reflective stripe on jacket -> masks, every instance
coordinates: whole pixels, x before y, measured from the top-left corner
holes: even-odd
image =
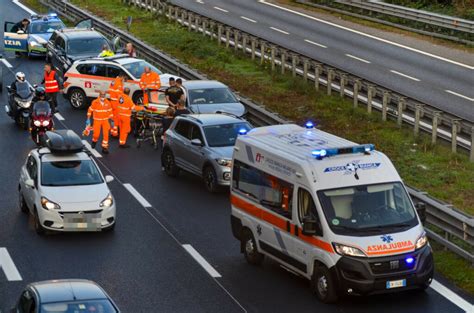
[[[45,91],[46,93],[50,93],[59,92],[59,84],[57,80],[55,78],[56,72],[53,70],[51,70],[50,73],[44,72]]]
[[[135,105],[131,99],[128,95],[123,94],[119,96],[119,97],[117,109],[117,114],[120,116],[127,117],[131,117],[132,110],[139,111],[143,110],[143,108],[144,107]]]
[[[94,120],[100,121],[104,121],[113,118],[113,114],[112,107],[110,103],[106,98],[103,103],[101,103],[100,98],[96,98],[92,103],[88,110],[87,115],[88,119],[92,116]]]
[[[110,100],[113,101],[118,101],[118,99],[121,93],[123,93],[124,86],[121,78],[117,77],[111,83],[109,87],[108,92],[110,96]]]
[[[147,73],[143,73],[141,77],[140,82],[139,84],[141,89],[159,89],[161,86],[161,82],[159,74],[155,73],[157,72],[152,72]]]

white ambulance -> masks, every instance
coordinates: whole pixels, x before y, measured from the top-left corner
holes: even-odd
[[[353,294],[362,295],[410,289],[426,289],[432,281],[434,268],[431,248],[421,222],[424,218],[424,203],[417,204],[418,214],[397,171],[386,155],[375,150],[373,145],[360,145],[313,128],[309,122],[305,128],[295,125],[281,125],[257,128],[244,135],[239,135],[234,148],[231,193],[231,222],[233,234],[241,243],[241,250],[250,264],[260,264],[266,256],[310,280],[312,288],[320,300],[327,303],[336,301],[339,294]]]

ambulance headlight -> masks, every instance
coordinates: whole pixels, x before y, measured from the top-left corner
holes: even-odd
[[[231,159],[219,158],[217,159],[216,160],[216,161],[219,165],[227,167],[231,167],[232,161]]]
[[[418,239],[416,242],[415,247],[417,249],[419,249],[423,247],[428,243],[428,239],[426,235],[426,233],[423,233]]]
[[[365,257],[367,256],[361,249],[354,247],[336,243],[333,243],[335,250],[338,254],[345,256],[361,257]]]

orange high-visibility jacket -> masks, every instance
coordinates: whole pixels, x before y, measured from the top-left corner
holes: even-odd
[[[161,87],[161,83],[159,74],[155,73],[157,72],[152,72],[147,73],[143,73],[141,77],[140,82],[139,84],[141,89],[158,89]]]
[[[116,77],[111,83],[109,87],[108,92],[110,96],[110,100],[113,101],[118,101],[119,96],[123,91],[124,87],[122,79],[120,77]]]
[[[135,105],[129,96],[125,94],[121,94],[118,101],[117,112],[118,116],[123,117],[131,117],[132,111],[132,110],[139,111],[143,110],[143,108],[144,107]]]
[[[59,84],[55,77],[56,72],[53,70],[51,70],[50,73],[44,72],[45,92],[48,93],[52,93],[59,92]]]
[[[88,119],[92,116],[94,121],[106,121],[113,118],[113,114],[112,107],[110,103],[107,99],[104,99],[104,103],[101,103],[99,97],[92,102],[92,103],[88,110],[87,115]]]

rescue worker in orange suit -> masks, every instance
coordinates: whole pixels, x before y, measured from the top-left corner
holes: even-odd
[[[42,83],[45,87],[46,96],[50,99],[50,102],[52,106],[52,110],[54,113],[57,112],[57,96],[58,92],[62,92],[63,88],[62,80],[61,79],[50,63],[46,63],[44,67],[44,77]]]
[[[110,96],[110,102],[112,106],[113,113],[114,119],[114,126],[111,130],[111,135],[115,137],[119,136],[118,135],[118,118],[117,109],[119,96],[123,93],[124,84],[125,80],[125,75],[122,73],[114,79],[111,83],[109,87],[108,92]]]
[[[105,155],[109,153],[108,146],[109,148],[109,133],[111,125],[109,123],[110,119],[113,128],[113,113],[111,103],[106,99],[106,95],[105,91],[99,91],[99,97],[93,101],[91,105],[88,110],[87,115],[86,127],[91,126],[91,116],[93,120],[93,129],[92,148],[95,148],[99,138],[101,131],[103,136],[102,141],[102,151]]]
[[[161,82],[159,74],[155,72],[151,71],[150,67],[146,66],[144,69],[144,73],[141,76],[141,78],[139,84],[143,92],[143,104],[146,105],[149,103],[148,94],[148,90],[156,90],[161,88]]]
[[[144,109],[142,106],[138,106],[134,104],[132,100],[129,96],[130,92],[130,89],[126,87],[123,92],[119,97],[117,110],[118,118],[118,125],[120,134],[119,139],[119,148],[129,148],[130,146],[126,144],[128,135],[131,130],[131,119],[132,111],[140,111]]]

